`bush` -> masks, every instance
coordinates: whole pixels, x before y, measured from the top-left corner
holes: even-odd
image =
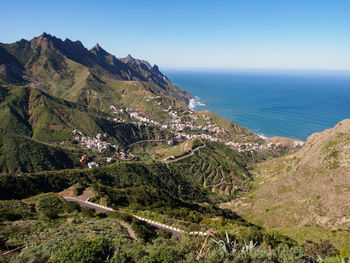
[[[77,263],[75,262],[85,263],[96,262],[94,263],[104,262],[108,259],[113,256],[113,248],[110,240],[103,237],[98,237],[90,240],[83,238],[77,238],[72,240],[68,240],[60,245],[60,247],[53,257],[52,262]]]
[[[54,195],[49,195],[51,196],[44,196],[39,198],[36,203],[36,209],[38,213],[47,217],[51,219],[53,219],[58,217],[59,213],[63,211],[63,202],[58,196]]]
[[[82,207],[81,209],[81,213],[85,216],[90,218],[94,217],[95,211],[94,209],[87,207]]]
[[[274,258],[276,258],[279,262],[298,263],[306,263],[310,262],[309,256],[307,254],[303,248],[295,246],[291,247],[290,247],[283,245],[274,250]]]
[[[239,253],[235,256],[233,257],[232,261],[228,261],[230,262],[235,263],[268,263],[272,262],[271,260],[268,252],[263,250],[255,250],[247,253]],[[291,263],[290,261],[286,261],[286,262]]]
[[[74,202],[66,202],[64,206],[64,210],[69,213],[75,212],[76,211],[80,212],[81,210],[81,208],[79,204]]]
[[[93,215],[96,215],[94,216],[100,219],[105,218],[107,218],[107,214],[104,212],[97,212]]]
[[[240,230],[238,237],[239,241],[243,242],[247,242],[253,241],[254,243],[261,244],[263,240],[263,232],[253,227],[249,227],[251,228],[244,228]]]
[[[328,257],[332,257],[340,254],[340,252],[333,246],[329,240],[321,240],[319,243],[308,241],[305,244],[305,249],[309,256],[313,258],[313,259],[317,259],[318,257],[319,256],[323,258]]]
[[[275,248],[282,244],[288,245],[289,247],[297,245],[297,243],[293,240],[288,237],[282,235],[276,232],[272,232],[270,233],[264,233],[263,236],[263,245],[266,247]]]
[[[165,239],[170,239],[172,237],[172,233],[166,230],[162,229],[157,229],[159,230],[156,230],[158,237]]]
[[[128,223],[131,223],[133,220],[133,216],[130,215],[122,212],[116,211],[112,211],[114,212],[107,212],[107,215],[112,218],[119,219],[120,219]]]
[[[19,219],[32,217],[35,213],[35,211],[34,207],[23,202],[18,200],[7,200],[9,201],[2,200],[4,201],[0,201],[0,221],[5,221],[7,220],[12,221],[19,220]]]
[[[79,183],[77,183],[76,185],[75,183],[73,190],[74,188],[74,193],[78,196],[82,194],[85,189],[86,188]]]
[[[173,263],[181,262],[184,260],[184,256],[181,252],[180,250],[175,247],[169,246],[162,244],[158,244],[158,243],[154,245],[153,245],[150,250],[146,262],[155,263],[161,263],[166,262],[170,263],[175,262]]]
[[[138,237],[143,240],[143,241],[148,242],[155,238],[156,238],[157,234],[155,230],[156,230],[156,228],[134,218],[131,224],[132,228],[135,232],[137,236]]]

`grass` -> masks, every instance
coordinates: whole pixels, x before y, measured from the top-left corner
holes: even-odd
[[[337,141],[332,140],[328,142],[328,143],[324,145],[322,149],[326,151],[328,151],[328,150],[336,145],[337,145]]]
[[[276,231],[293,239],[297,241],[302,244],[307,240],[315,241],[316,242],[322,239],[327,239],[331,241],[338,249],[350,249],[350,242],[349,244],[350,236],[350,231],[345,231],[337,230],[339,231],[329,230],[315,226],[285,226],[283,227],[272,227],[268,229],[271,230]]]

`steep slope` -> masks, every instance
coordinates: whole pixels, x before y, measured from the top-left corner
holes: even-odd
[[[350,120],[348,119],[339,123],[333,128],[312,135],[308,138],[306,146],[296,153],[266,162],[261,164],[255,172],[256,183],[254,191],[244,199],[226,205],[245,215],[249,215],[256,221],[268,226],[289,226],[293,225],[306,226],[313,226],[318,225],[330,229],[350,229]]]
[[[251,179],[251,175],[246,166],[252,161],[248,154],[241,154],[221,144],[213,142],[206,141],[205,146],[199,149],[192,155],[179,161],[168,164],[169,168],[175,172],[181,173],[187,176],[190,180],[194,180],[205,188],[217,194],[223,198],[231,198],[242,192],[247,190],[247,186]]]
[[[203,125],[207,123],[207,122],[212,123],[228,131],[221,136],[223,140],[228,141],[233,140],[237,142],[261,142],[265,141],[249,130],[235,123],[223,118],[220,116],[208,110],[197,112],[192,115],[196,118],[195,123],[199,125]]]
[[[139,60],[124,62],[111,55],[98,45],[90,50],[86,49],[80,41],[62,40],[48,34],[44,34],[29,41],[23,40],[10,44],[0,44],[0,74],[1,78],[13,84],[18,82],[12,80],[15,76],[19,79],[23,78],[34,87],[41,89],[52,95],[72,101],[82,103],[88,106],[106,110],[112,104],[130,106],[130,101],[139,103],[141,107],[145,104],[144,98],[156,95],[171,97],[174,105],[176,101],[187,104],[192,95],[179,89],[168,80],[159,70],[157,66],[152,67],[146,62],[139,63]],[[125,92],[125,88],[136,91],[134,92]]]
[[[74,168],[77,164],[78,159],[81,154],[79,156],[79,151],[69,151],[56,146],[47,144],[19,135],[8,132],[0,129],[0,169],[1,173],[16,172],[32,172],[46,170],[52,170]]]
[[[123,149],[128,145],[136,141],[162,136],[167,133],[148,126],[139,126],[129,123],[117,123],[111,120],[110,116],[106,113],[89,109],[82,105],[53,97],[44,92],[34,88],[10,86],[11,87],[0,87],[0,127],[1,131],[0,136],[2,154],[0,168],[4,172],[18,171],[25,172],[31,172],[45,170],[68,168],[73,168],[78,161],[83,151],[73,140],[74,136],[73,131],[78,130],[86,136],[94,137],[98,134],[106,134],[107,138],[106,141],[117,145]]]
[[[2,82],[7,83],[5,82],[16,83],[20,83],[24,81],[22,78],[23,73],[24,69],[20,62],[12,55],[6,51],[3,47],[0,46],[0,83]]]
[[[121,145],[126,145],[138,140],[145,139],[142,134],[152,134],[152,127],[138,127],[134,125],[126,123],[116,123],[108,119],[109,115],[105,113],[89,109],[81,105],[53,97],[39,90],[26,87],[16,87],[6,88],[0,87],[2,98],[0,101],[0,128],[16,134],[25,136],[45,142],[56,143],[73,139],[72,130],[79,130],[89,136],[94,136],[99,133],[105,133],[114,138],[117,143]]]

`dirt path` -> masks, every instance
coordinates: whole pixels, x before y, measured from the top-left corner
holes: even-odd
[[[120,220],[118,220],[119,224],[123,227],[127,229],[128,232],[130,237],[136,241],[138,241],[138,240],[135,233],[129,224],[126,223]]]

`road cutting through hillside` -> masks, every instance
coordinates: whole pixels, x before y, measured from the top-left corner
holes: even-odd
[[[196,148],[191,150],[188,154],[178,157],[177,157],[173,159],[168,159],[172,157],[171,156],[166,158],[161,161],[164,163],[170,163],[178,161],[188,157],[194,154],[194,152],[195,152],[201,148],[205,147],[206,145],[205,144],[201,145],[197,147]]]
[[[207,235],[207,233],[198,231],[196,232],[188,232],[178,229],[174,227],[168,226],[164,224],[144,218],[138,216],[132,215],[133,217],[137,218],[137,219],[145,222],[150,225],[154,226],[156,228],[165,230],[172,233],[173,237],[180,238],[181,238],[186,234],[190,235],[205,236]],[[78,203],[81,207],[86,207],[91,208],[97,211],[104,212],[110,212],[115,211],[111,208],[100,205],[92,203],[92,202],[80,200],[72,197],[63,197],[66,201]],[[130,236],[136,238],[131,228],[132,233],[128,230],[131,230],[127,228]]]

